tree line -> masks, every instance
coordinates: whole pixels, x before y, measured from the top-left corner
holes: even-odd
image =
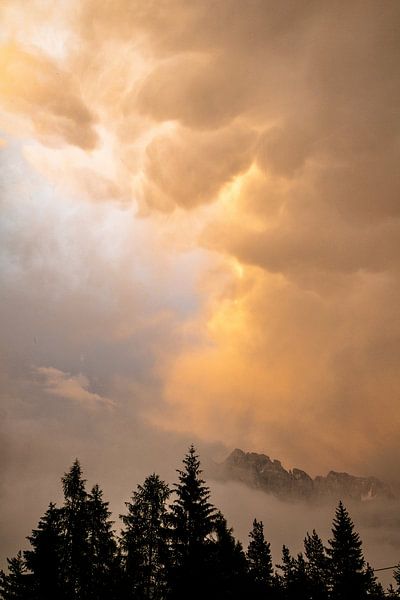
[[[243,600],[380,600],[384,598],[400,598],[400,566],[394,573],[396,586],[384,591],[364,557],[360,538],[342,501],[337,507],[332,527],[332,536],[326,548],[315,530],[304,539],[304,551],[294,557],[284,545],[280,564],[274,566],[269,542],[265,539],[263,523],[254,518],[246,551],[235,538],[224,517],[210,502],[210,491],[202,477],[199,458],[193,445],[183,459],[183,467],[178,471],[178,481],[172,489],[154,473],[134,490],[123,515],[120,535],[116,536],[108,506],[98,485],[87,491],[78,459],[62,479],[64,503],[60,508],[52,503],[28,538],[31,547],[8,560],[8,573],[0,572],[0,597],[4,600],[178,600],[216,599]]]

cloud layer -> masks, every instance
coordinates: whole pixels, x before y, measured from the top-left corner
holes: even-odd
[[[137,1],[21,2],[2,2],[0,122],[7,143],[0,148],[3,164],[2,199],[4,204],[2,277],[8,291],[4,306],[5,384],[11,436],[15,442],[27,413],[33,428],[48,410],[57,422],[78,420],[87,400],[114,402],[112,440],[121,437],[115,421],[123,413],[131,423],[145,419],[143,440],[166,433],[264,451],[314,472],[335,468],[396,478],[398,461],[400,325],[398,299],[400,290],[399,81],[398,73],[400,4],[395,0],[336,3],[261,0]],[[79,428],[82,447],[90,448],[104,423],[97,409],[91,439]],[[59,396],[81,398],[63,409],[51,400]],[[41,367],[42,387],[31,373]],[[73,426],[64,443],[73,446]]]

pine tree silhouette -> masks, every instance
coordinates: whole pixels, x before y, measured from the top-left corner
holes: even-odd
[[[400,562],[399,564],[395,570],[394,569],[393,577],[396,583],[396,592],[400,598]]]
[[[170,495],[170,490],[166,483],[155,473],[146,478],[143,485],[138,485],[132,496],[131,502],[126,503],[128,515],[120,515],[124,525],[121,538],[127,594],[131,598],[159,600],[165,597],[167,588],[167,571],[169,559],[167,515],[167,508],[166,503]]]
[[[39,522],[37,529],[32,531],[32,535],[27,538],[31,545],[32,549],[24,552],[24,556],[27,568],[32,574],[30,579],[32,599],[45,600],[52,600],[56,598],[61,600],[66,599],[62,577],[63,530],[62,511],[56,507],[54,503],[50,503],[49,508]]]
[[[254,520],[246,555],[222,514],[210,503],[210,492],[201,476],[200,461],[192,445],[183,460],[184,468],[178,471],[179,480],[175,487],[175,500],[168,509],[170,489],[156,474],[150,475],[133,493],[126,515],[122,515],[123,527],[119,549],[115,538],[109,509],[98,484],[87,494],[79,460],[75,462],[62,479],[65,502],[60,509],[52,503],[28,538],[31,548],[8,560],[8,573],[0,572],[0,599],[5,600],[182,600],[243,600],[380,600],[400,597],[400,564],[394,573],[397,589],[392,586],[385,594],[372,569],[364,560],[361,540],[345,507],[340,501],[335,514],[329,547],[325,548],[315,530],[304,539],[305,556],[301,552],[295,559],[283,545],[281,575],[274,574],[269,543],[265,540],[262,522]]]
[[[214,544],[210,545],[210,552],[209,557],[211,577],[210,577],[211,597],[243,600],[249,593],[249,582],[246,557],[240,542],[236,541],[233,535],[233,530],[228,527],[226,520],[220,512],[215,517]]]
[[[331,596],[332,600],[360,600],[366,597],[368,580],[365,570],[365,562],[362,550],[362,542],[357,532],[355,532],[353,523],[346,509],[340,500],[334,517],[332,531],[333,537],[329,541],[329,546],[327,552],[330,559],[330,574]]]
[[[254,519],[253,523],[253,527],[249,534],[250,540],[246,554],[252,590],[252,597],[257,598],[262,598],[267,594],[272,594],[274,586],[272,557],[271,556],[270,544],[265,539],[264,534],[263,523]]]
[[[82,473],[79,461],[75,460],[69,472],[65,474],[62,480],[65,501],[62,511],[64,534],[63,561],[62,568],[66,596],[70,600],[84,600],[89,597],[90,577],[90,556],[88,540],[88,517],[87,494],[85,490],[85,481],[82,477]]]
[[[79,462],[76,460],[69,471],[62,479],[65,501],[63,508],[58,508],[52,503],[28,539],[32,547],[9,562],[9,574],[1,576],[2,593],[4,598],[19,597],[15,589],[21,587],[28,600],[115,600],[118,587],[119,575],[117,546],[112,530],[112,523],[109,519],[108,503],[103,501],[101,489],[95,485],[91,493],[87,494]]]
[[[86,504],[87,522],[87,540],[89,565],[88,582],[88,598],[91,600],[110,600],[114,598],[118,586],[120,575],[120,568],[117,552],[117,546],[112,529],[113,523],[110,519],[111,513],[108,508],[109,503],[104,501],[102,490],[95,484],[87,498]]]
[[[325,549],[321,539],[314,529],[311,536],[307,533],[304,543],[306,561],[306,569],[310,594],[312,600],[327,600],[329,596],[328,581],[327,577],[329,560]]]
[[[371,566],[367,563],[365,571],[365,578],[366,598],[369,600],[382,600],[385,596],[383,588],[381,584],[377,579]]]
[[[282,549],[282,564],[277,566],[283,573],[280,577],[280,597],[286,600],[310,600],[310,592],[305,560],[303,554],[299,553],[296,558],[292,557],[288,548],[284,545]]]
[[[175,500],[171,507],[170,521],[171,527],[171,542],[174,562],[171,574],[172,598],[201,598],[210,593],[210,571],[207,559],[212,541],[211,535],[215,528],[216,510],[209,501],[210,492],[201,476],[200,462],[193,444],[183,459],[184,469],[178,470],[179,478],[179,483],[175,484]]]
[[[7,559],[8,567],[8,574],[6,574],[2,571],[0,571],[0,592],[2,600],[32,600],[29,583],[30,577],[27,573],[26,566],[20,550],[15,558]]]
[[[389,588],[387,593],[387,597],[392,599],[396,598],[400,598],[400,564],[399,564],[393,573],[393,577],[396,583],[395,587],[391,584]]]
[[[294,580],[293,589],[294,587],[293,599],[300,600],[309,600],[311,593],[309,580],[307,570],[307,565],[303,553],[299,553],[294,561]]]

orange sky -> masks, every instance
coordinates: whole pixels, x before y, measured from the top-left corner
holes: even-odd
[[[80,413],[88,413],[94,440],[105,424],[128,414],[133,424],[139,418],[145,428],[197,440],[265,452],[316,473],[333,468],[396,477],[399,454],[400,349],[399,36],[400,3],[396,0],[347,2],[242,0],[95,1],[5,0],[0,1],[0,154],[2,162],[3,246],[2,277],[6,291],[3,381],[7,446],[23,433],[69,422],[73,433],[62,442],[71,449],[80,435],[89,446],[92,433],[76,433]]]

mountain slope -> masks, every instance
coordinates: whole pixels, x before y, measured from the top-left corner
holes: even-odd
[[[389,485],[374,477],[359,477],[348,474],[331,471],[325,476],[310,477],[305,471],[295,468],[291,470],[286,470],[278,459],[271,460],[266,454],[246,453],[239,449],[235,449],[223,463],[214,466],[210,474],[214,479],[238,481],[243,483],[252,488],[260,489],[281,499],[290,500],[299,500],[322,501],[329,498],[344,499],[349,498],[360,501],[371,501],[377,498],[394,499],[394,493]]]

